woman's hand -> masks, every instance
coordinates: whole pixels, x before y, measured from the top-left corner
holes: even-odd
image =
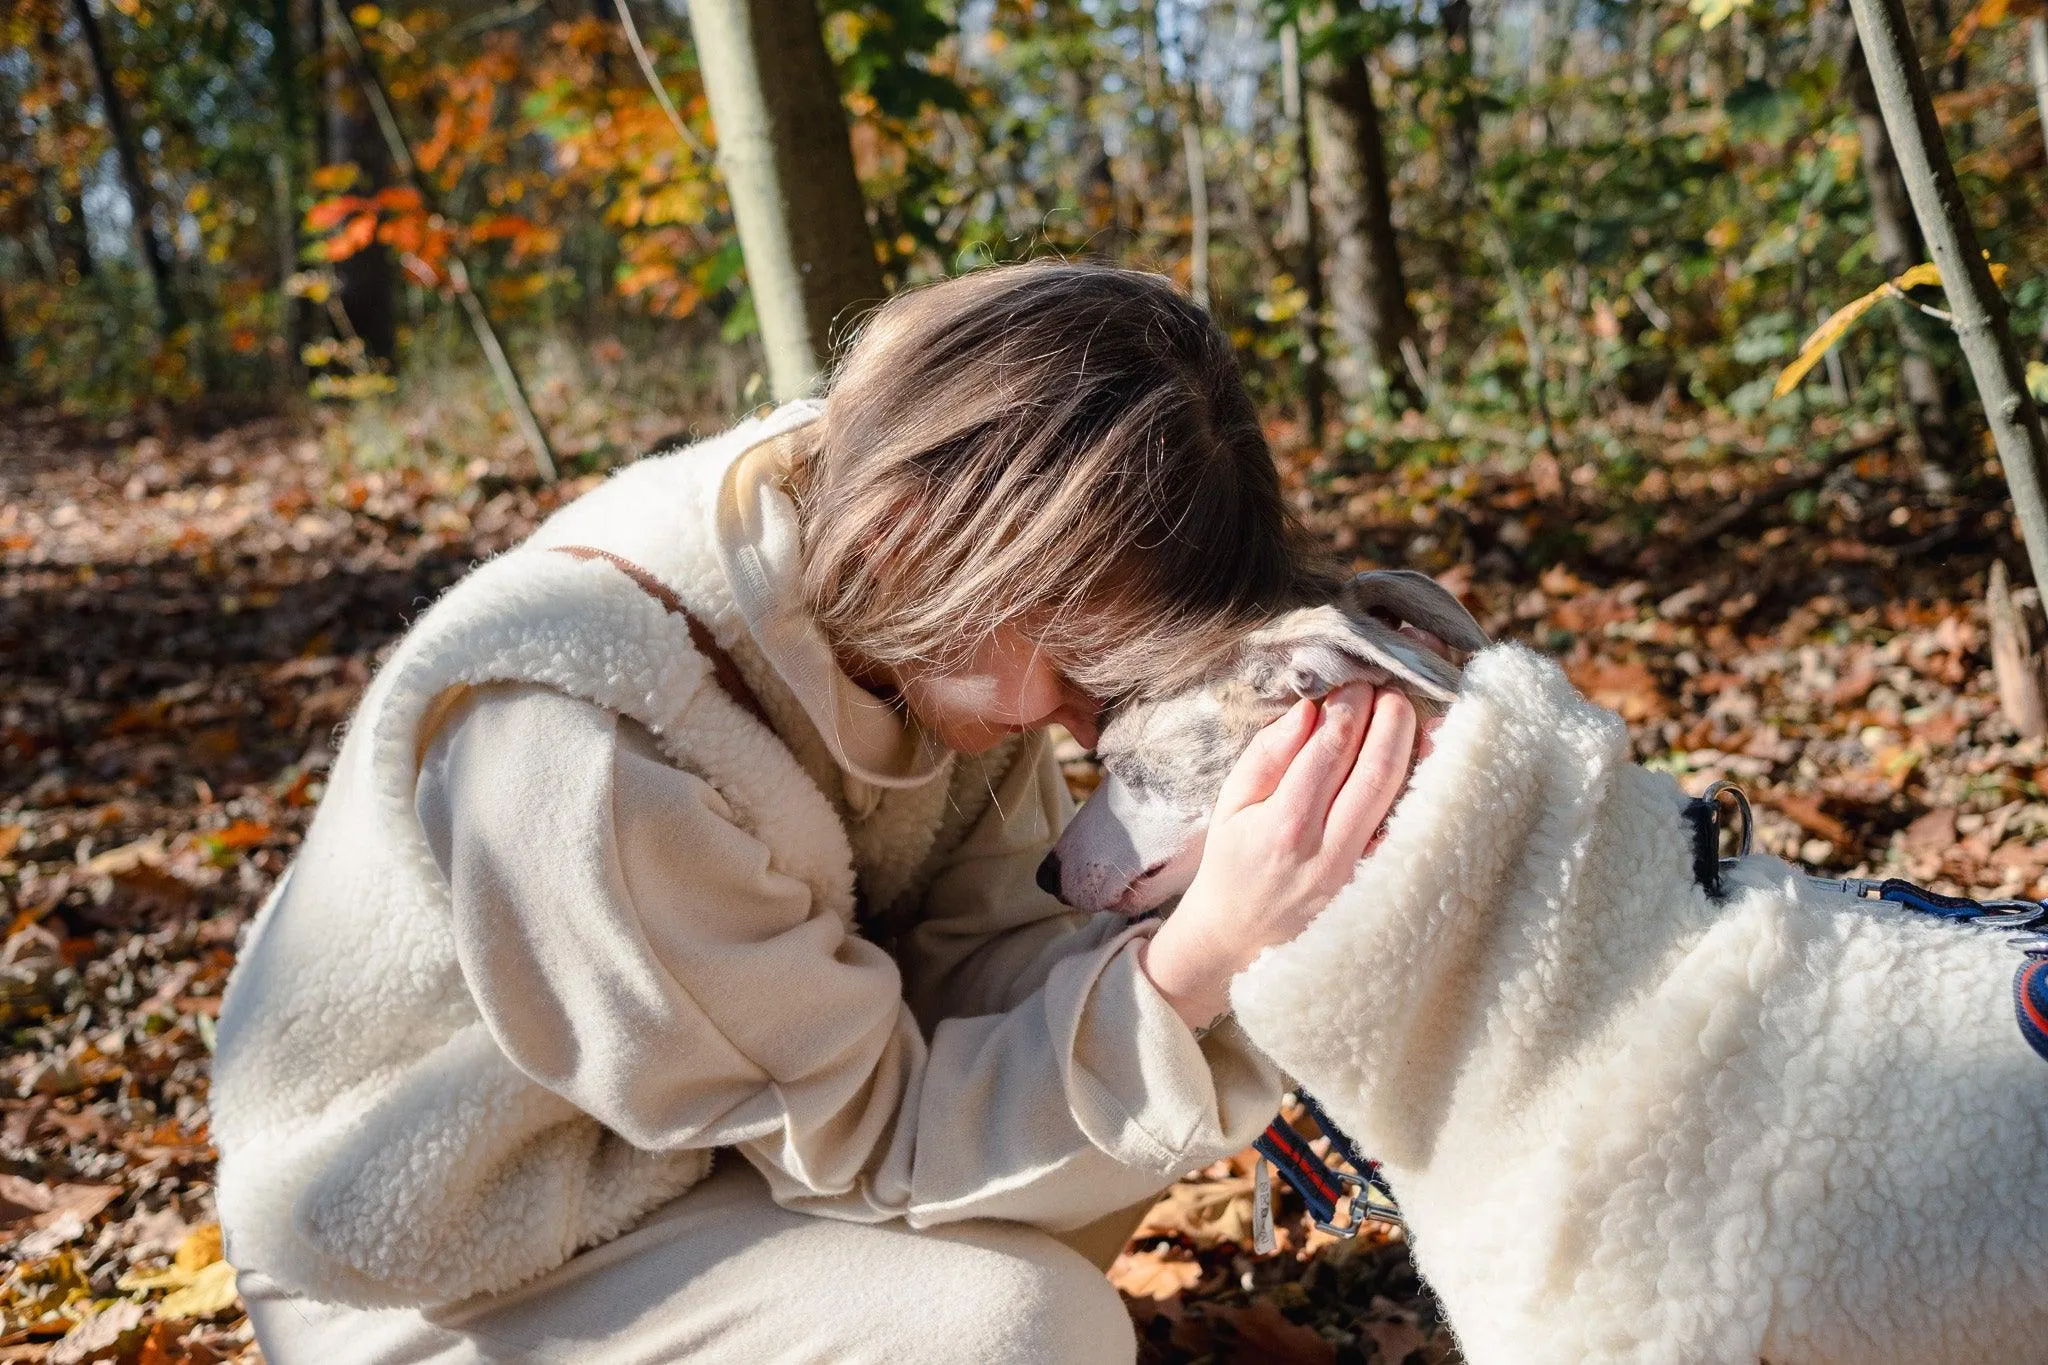
[[[1229,983],[1261,950],[1293,939],[1349,880],[1406,782],[1416,744],[1416,712],[1403,694],[1354,682],[1318,702],[1304,700],[1261,732],[1237,762],[1219,797],[1196,878],[1173,913],[1145,947],[1142,965],[1155,986],[1191,1027],[1205,1027],[1227,1009]]]

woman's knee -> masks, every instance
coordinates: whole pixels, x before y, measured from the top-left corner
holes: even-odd
[[[1016,1227],[990,1236],[987,1225],[976,1225],[969,1241],[944,1231],[925,1233],[944,1268],[905,1284],[905,1325],[929,1341],[931,1358],[996,1362],[1045,1362],[1049,1365],[1130,1365],[1136,1350],[1134,1331],[1119,1295],[1100,1271],[1081,1256],[1043,1234]]]

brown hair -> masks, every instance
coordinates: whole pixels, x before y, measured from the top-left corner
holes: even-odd
[[[838,369],[794,480],[804,525],[803,586],[808,605],[829,639],[871,662],[893,666],[919,659],[945,666],[1006,622],[1026,626],[1075,685],[1102,699],[1160,692],[1189,682],[1253,623],[1334,583],[1302,542],[1228,341],[1206,315],[1159,276],[1090,265],[1037,263],[990,268],[897,296],[873,315]]]

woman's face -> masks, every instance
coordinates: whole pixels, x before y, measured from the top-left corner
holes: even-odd
[[[1067,728],[1082,745],[1092,747],[1096,741],[1099,703],[1068,683],[1038,643],[1017,626],[1001,626],[960,665],[945,671],[913,664],[889,670],[891,683],[913,715],[949,748],[968,755],[986,752],[1009,735],[1057,723]]]

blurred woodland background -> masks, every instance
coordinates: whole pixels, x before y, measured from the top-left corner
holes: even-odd
[[[1728,776],[1756,800],[1762,847],[1835,872],[1904,873],[1949,890],[2048,896],[2048,715],[2031,643],[2041,620],[1994,444],[1958,343],[1845,0],[824,0],[0,0],[0,1142],[0,1362],[257,1360],[212,1215],[205,1067],[234,946],[317,804],[337,736],[383,650],[437,591],[623,461],[802,389],[872,299],[981,264],[1056,253],[1165,272],[1205,304],[1235,342],[1291,497],[1310,526],[1359,566],[1411,565],[1461,592],[1490,630],[1544,647],[1630,724],[1638,756],[1695,789]],[[1391,1233],[1334,1244],[1285,1200],[1278,1253],[1252,1253],[1248,1156],[1191,1175],[1160,1202],[1115,1269],[1150,1361],[1451,1361],[1455,1349]],[[2005,298],[2028,386],[2048,393],[2048,7],[2039,0],[1907,0],[1904,10],[1967,208]],[[1069,780],[1085,795],[1091,764],[1070,749]]]
[[[789,157],[849,135],[867,219],[826,224],[839,237],[871,236],[878,292],[991,262],[1057,251],[1167,272],[1214,308],[1263,398],[1297,417],[1314,405],[1354,433],[1374,414],[1417,408],[1469,431],[1499,422],[1534,440],[1629,404],[1798,422],[1816,411],[1881,413],[1909,403],[1934,462],[1960,470],[1974,461],[1946,330],[1908,307],[1861,331],[1814,380],[1772,406],[1769,379],[1821,316],[1925,258],[1845,5],[1824,0],[1401,0],[826,0],[822,28],[846,117],[777,130]],[[704,389],[723,413],[759,397],[756,320],[685,5],[635,2],[636,29],[683,127],[674,126],[641,71],[613,0],[335,6],[332,0],[10,0],[0,51],[0,254],[0,368],[14,398],[79,414],[122,414],[146,405],[273,403],[292,394],[387,403],[397,385],[481,362],[454,294],[458,259],[525,370],[578,382],[656,363],[662,387]],[[2015,326],[2034,337],[2048,320],[2043,164],[2024,0],[1915,0],[1923,56],[1984,246],[2011,270]],[[397,168],[336,29],[346,23],[386,87],[417,172]],[[622,455],[574,429],[558,437],[571,457]],[[770,52],[762,83],[799,80],[800,57]]]

